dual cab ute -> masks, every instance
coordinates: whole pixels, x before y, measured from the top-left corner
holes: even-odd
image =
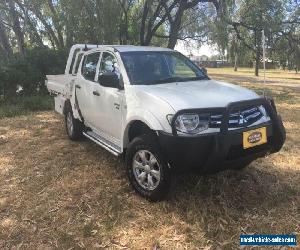
[[[116,156],[124,154],[129,181],[137,192],[150,200],[161,200],[168,190],[171,174],[180,171],[196,170],[200,172],[209,173],[227,169],[241,169],[257,158],[279,151],[285,140],[285,130],[272,99],[259,96],[252,91],[233,84],[211,80],[203,71],[187,58],[178,52],[165,48],[153,47],[110,45],[105,46],[89,45],[74,45],[70,52],[64,75],[48,75],[46,83],[49,91],[55,95],[55,110],[65,116],[66,130],[70,139],[77,140],[83,135],[106,149]]]

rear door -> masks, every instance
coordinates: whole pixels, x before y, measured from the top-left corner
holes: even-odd
[[[100,52],[94,52],[86,55],[83,60],[80,77],[77,80],[75,85],[77,98],[79,107],[83,117],[86,125],[93,125],[93,118],[98,109],[95,110],[92,104],[93,103],[93,99],[95,95],[94,90],[95,85],[99,85],[95,82],[96,74],[100,56]]]
[[[92,109],[98,112],[93,113],[93,117],[92,122],[95,128],[100,132],[102,136],[120,146],[122,123],[122,105],[124,94],[124,90],[119,90],[118,88],[110,87],[106,87],[102,86],[98,83],[99,84],[94,85],[94,91],[99,95],[92,99]],[[98,76],[106,72],[114,72],[120,77],[119,64],[115,56],[112,52],[104,51],[102,53],[98,71],[97,70]]]

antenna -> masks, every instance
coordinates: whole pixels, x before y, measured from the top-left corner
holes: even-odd
[[[88,48],[86,43],[85,46],[84,51],[88,51]]]
[[[266,71],[265,58],[266,60],[265,55],[265,33],[263,28],[262,33],[262,38],[263,54],[263,59],[264,75],[264,82],[263,95],[265,98],[265,94],[266,80]]]

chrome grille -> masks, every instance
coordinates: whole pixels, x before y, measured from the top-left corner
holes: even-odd
[[[248,108],[232,111],[234,112],[230,113],[229,120],[229,124],[228,128],[246,127],[254,123],[263,117],[264,114],[262,112],[259,107],[248,107]],[[222,120],[222,114],[212,114],[210,118],[210,123],[209,127],[212,128],[220,128]]]

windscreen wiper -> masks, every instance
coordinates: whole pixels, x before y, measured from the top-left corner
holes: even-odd
[[[164,83],[175,82],[179,82],[184,80],[184,78],[180,77],[168,77],[166,78],[165,78],[157,80],[154,81],[154,84]]]
[[[202,77],[198,76],[200,77],[191,77],[187,78],[181,77],[169,77],[148,82],[148,85],[157,84],[167,83],[176,82],[183,82],[190,81],[201,80],[205,80],[209,79],[209,78],[205,76],[200,76]]]
[[[189,81],[202,80],[206,80],[210,79],[206,76],[198,76],[196,77],[184,78],[185,81]]]

